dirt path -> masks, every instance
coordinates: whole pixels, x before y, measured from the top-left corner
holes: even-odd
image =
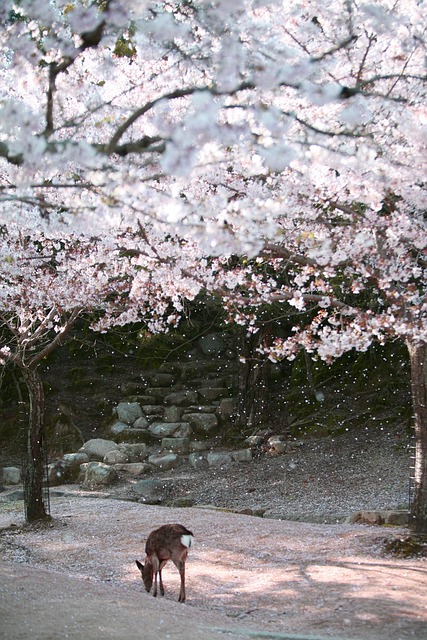
[[[381,541],[391,530],[357,525],[323,525],[273,520],[203,509],[173,509],[114,500],[63,497],[52,500],[53,526],[25,531],[19,526],[4,532],[1,537],[0,592],[1,638],[12,640],[31,638],[43,640],[113,638],[117,640],[163,638],[206,640],[228,637],[265,638],[343,638],[350,640],[427,640],[427,560],[400,560],[384,556]],[[197,540],[187,563],[187,604],[176,603],[180,579],[172,564],[164,572],[166,596],[156,600],[144,591],[134,560],[143,557],[144,540],[152,529],[167,522],[180,522],[193,531]],[[0,527],[23,523],[18,507],[0,514]]]

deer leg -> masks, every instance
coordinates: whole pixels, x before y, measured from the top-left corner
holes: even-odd
[[[164,596],[164,592],[165,594],[162,578],[162,570],[165,565],[167,561],[168,560],[165,560],[160,562],[159,571],[159,580],[160,592],[162,596]]]
[[[157,557],[153,556],[151,560],[153,566],[154,582],[153,597],[157,597],[157,587],[158,575],[160,568],[159,561]],[[161,577],[160,579],[160,584],[161,582]]]
[[[181,582],[180,591],[178,601],[181,602],[185,602],[186,598],[185,585],[185,559],[183,560],[174,560],[174,563],[178,570],[180,574]]]

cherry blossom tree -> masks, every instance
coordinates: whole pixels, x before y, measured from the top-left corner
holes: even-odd
[[[44,359],[73,335],[73,328],[78,318],[85,316],[92,320],[92,327],[103,332],[108,326],[128,323],[143,317],[151,331],[163,331],[177,322],[185,297],[192,298],[194,290],[193,281],[177,276],[161,256],[165,253],[169,258],[177,251],[173,243],[151,235],[154,250],[149,246],[147,230],[143,235],[125,233],[115,237],[115,244],[108,244],[95,237],[90,239],[69,234],[49,235],[36,218],[26,233],[20,222],[0,229],[0,252],[2,267],[2,280],[0,286],[0,365],[13,364],[19,369],[28,390],[29,410],[24,475],[24,494],[27,521],[41,520],[48,516],[43,492],[44,456],[44,390],[38,367]],[[180,254],[185,255],[186,249],[182,242],[178,245]],[[137,257],[130,247],[137,243],[138,247]],[[126,244],[126,251],[119,245],[120,240]],[[132,300],[137,285],[137,301]]]
[[[4,1],[1,10],[0,69],[0,222],[27,224],[25,216],[37,214],[51,237],[72,233],[79,238],[102,238],[103,245],[132,257],[131,290],[126,311],[102,315],[99,326],[143,316],[146,280],[148,271],[167,278],[163,291],[175,296],[170,272],[191,296],[201,287],[221,294],[234,320],[255,328],[258,305],[274,302],[312,311],[310,326],[296,327],[292,338],[268,349],[271,358],[292,357],[301,345],[328,361],[351,349],[365,350],[373,340],[398,339],[407,342],[411,360],[417,452],[415,495],[411,525],[417,531],[427,531],[426,266],[427,241],[424,216],[426,209],[426,26],[422,2],[334,0],[326,5],[318,0],[210,0],[166,2],[112,0],[63,2]],[[184,239],[173,243],[170,256],[156,250],[170,236]],[[155,318],[171,314],[165,297],[160,296]],[[230,255],[245,256],[237,268]],[[159,243],[150,239],[151,231],[158,235]]]

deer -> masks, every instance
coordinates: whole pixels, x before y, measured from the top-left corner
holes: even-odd
[[[165,593],[162,578],[162,570],[168,560],[172,560],[180,573],[181,583],[178,601],[184,603],[186,599],[185,584],[185,564],[189,550],[193,542],[193,533],[181,524],[168,524],[160,527],[150,533],[147,539],[145,549],[146,556],[144,564],[136,560],[136,564],[141,573],[142,578],[146,591],[150,593],[154,581],[153,597],[157,597],[157,582],[159,577],[160,592],[163,597]]]

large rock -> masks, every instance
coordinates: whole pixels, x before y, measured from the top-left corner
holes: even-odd
[[[162,470],[170,470],[179,466],[182,461],[181,457],[174,453],[162,453],[149,456],[148,462]]]
[[[171,438],[167,437],[162,439],[162,449],[169,452],[184,455],[188,454],[189,450],[189,437],[181,437]]]
[[[207,455],[207,460],[210,467],[220,467],[229,466],[234,463],[232,457],[230,454],[221,452],[209,452]]]
[[[123,431],[129,428],[129,425],[126,423],[118,421],[116,421],[109,429],[110,434],[114,437],[116,437],[120,435]]]
[[[133,423],[132,428],[137,429],[144,429],[148,427],[149,423],[145,415],[141,416],[142,417],[137,418],[135,422]]]
[[[123,402],[118,404],[116,408],[116,412],[118,421],[129,425],[133,425],[137,419],[143,417],[143,412],[139,403],[135,402]]]
[[[164,481],[156,479],[144,479],[146,480],[141,480],[135,483],[132,488],[136,495],[139,496],[139,502],[147,504],[159,504],[163,502],[168,495],[171,484],[171,481]]]
[[[184,408],[172,405],[164,408],[163,417],[163,422],[180,422],[184,411]]]
[[[189,455],[189,462],[192,467],[196,469],[203,469],[209,466],[206,454],[201,452],[194,452]]]
[[[7,485],[11,485],[18,484],[22,481],[21,476],[21,472],[20,468],[13,466],[4,467],[2,471],[2,482]]]
[[[216,357],[223,351],[225,347],[225,343],[220,334],[215,333],[211,333],[199,339],[198,344],[204,355]]]
[[[145,415],[148,416],[162,416],[164,412],[164,408],[163,405],[155,404],[149,404],[143,406],[143,410]]]
[[[124,452],[118,449],[110,451],[104,456],[103,463],[111,465],[123,464],[128,462],[128,458]]]
[[[114,482],[117,477],[117,473],[114,467],[100,462],[94,461],[81,465],[81,471],[83,476],[82,483],[83,487],[93,489],[99,486],[105,486]]]
[[[194,440],[191,441],[190,442],[190,452],[203,452],[207,450],[208,446],[208,445],[206,441]]]
[[[120,443],[118,446],[119,451],[124,453],[129,463],[140,462],[144,460],[147,456],[147,447],[145,443]]]
[[[189,390],[184,391],[179,391],[170,393],[164,397],[164,401],[166,405],[185,406],[189,406],[198,402],[198,397],[197,392]]]
[[[116,464],[114,467],[118,474],[127,475],[133,477],[138,477],[144,475],[148,473],[152,470],[152,466],[149,464],[141,462],[135,462],[137,463]]]
[[[232,459],[237,462],[248,462],[252,461],[253,457],[253,455],[251,449],[241,449],[243,450],[238,450],[231,453]]]
[[[80,465],[89,461],[89,457],[88,457],[87,453],[69,453],[64,455],[62,459],[64,464],[66,468],[73,469],[80,468]]]
[[[188,422],[168,423],[162,422],[157,423],[153,423],[147,430],[154,436],[158,438],[171,437],[189,437],[191,434],[191,428]]]
[[[48,465],[48,478],[50,486],[57,486],[61,484],[76,482],[78,479],[81,465],[89,461],[89,456],[85,453],[71,453],[63,455],[63,458]]]
[[[114,441],[98,438],[87,441],[79,450],[79,453],[85,453],[89,456],[89,460],[102,461],[107,453],[110,451],[117,449],[117,445]]]
[[[225,397],[229,395],[229,391],[227,388],[213,387],[207,387],[205,388],[201,388],[197,391],[200,397],[203,401],[211,402]]]
[[[228,397],[220,400],[220,403],[218,409],[218,414],[222,420],[228,420],[235,414],[236,408],[236,401],[232,398]]]
[[[212,413],[185,413],[182,417],[183,420],[190,424],[191,428],[196,432],[204,434],[208,434],[214,430],[218,425],[218,420],[216,415]]]

